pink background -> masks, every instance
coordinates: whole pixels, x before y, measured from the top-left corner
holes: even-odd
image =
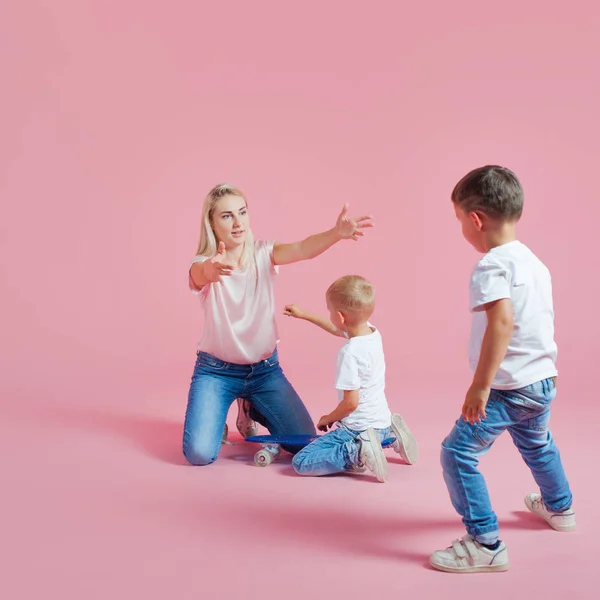
[[[600,529],[596,521],[598,404],[594,373],[599,350],[597,226],[600,214],[597,180],[600,94],[600,9],[591,2],[550,3],[541,1],[475,2],[178,2],[39,0],[0,3],[0,290],[2,294],[0,433],[3,597],[120,598],[253,598],[325,596],[363,599],[367,593],[463,596],[466,584],[494,599],[519,587],[550,597],[595,598],[591,577]],[[261,471],[250,464],[254,447],[241,443],[224,449],[221,461],[205,469],[187,468],[180,456],[181,426],[201,318],[197,301],[187,292],[187,266],[197,244],[202,199],[210,187],[227,179],[247,192],[255,236],[291,241],[331,226],[345,201],[354,214],[372,212],[377,225],[360,244],[345,242],[314,262],[284,267],[277,288],[279,308],[292,301],[324,312],[324,290],[336,276],[353,272],[370,277],[379,293],[375,321],[385,335],[391,407],[407,418],[421,443],[422,461],[412,469],[393,464],[385,487],[360,478],[302,479],[292,476],[288,461]],[[456,418],[469,377],[466,359],[468,276],[477,256],[463,241],[449,201],[451,187],[468,169],[488,163],[504,164],[520,175],[527,196],[520,236],[551,268],[554,278],[560,381],[553,426],[576,496],[579,532],[567,536],[554,533],[523,513],[522,496],[536,487],[508,440],[502,439],[483,463],[511,557],[512,569],[504,576],[449,577],[426,569],[427,554],[462,534],[462,527],[448,500],[438,461],[438,446]],[[336,402],[331,383],[337,341],[305,324],[280,318],[282,364],[316,420]]]

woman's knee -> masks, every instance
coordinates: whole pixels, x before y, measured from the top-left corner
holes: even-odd
[[[214,463],[218,457],[218,448],[208,447],[206,444],[190,442],[184,440],[183,447],[183,454],[186,460],[193,466],[205,466]]]

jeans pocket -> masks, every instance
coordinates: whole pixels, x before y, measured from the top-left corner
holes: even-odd
[[[278,352],[279,351],[275,350],[272,355],[265,359],[265,363],[270,367],[275,367],[279,366],[279,361]]]
[[[485,448],[491,445],[501,434],[504,428],[492,426],[489,422],[484,421],[480,422],[477,422],[470,426],[472,435],[479,443],[482,448]]]
[[[197,367],[204,367],[213,370],[223,370],[227,368],[228,363],[217,358],[212,355],[205,353],[199,352],[197,356]]]
[[[528,425],[531,430],[539,432],[544,432],[548,430],[549,423],[550,417],[550,409],[545,409],[540,413],[530,418]]]
[[[494,391],[502,400],[507,408],[514,414],[518,421],[529,415],[534,415],[545,409],[547,405],[553,396],[547,395],[540,384],[535,384],[522,389],[506,391]]]

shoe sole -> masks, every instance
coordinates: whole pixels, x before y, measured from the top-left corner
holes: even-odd
[[[418,446],[416,440],[410,431],[402,417],[398,414],[394,414],[392,417],[392,429],[400,445],[400,451],[399,453],[406,463],[412,465],[416,463],[418,459]]]
[[[381,440],[374,428],[368,428],[366,433],[372,449],[375,462],[374,469],[375,476],[379,482],[385,482],[388,476],[388,464],[385,455],[381,446]]]
[[[556,531],[563,532],[570,532],[576,530],[576,524],[564,526],[557,525],[553,523],[552,519],[545,516],[545,515],[538,512],[534,510],[528,495],[525,499],[525,504],[529,511],[533,514],[538,516],[548,523],[550,527]]]
[[[458,574],[463,573],[480,573],[501,572],[506,572],[509,568],[509,563],[505,563],[500,565],[495,565],[460,568],[453,568],[437,564],[430,559],[429,563],[434,569],[448,573]]]

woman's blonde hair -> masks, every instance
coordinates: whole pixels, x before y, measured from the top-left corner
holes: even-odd
[[[245,202],[246,206],[249,206],[247,200],[243,193],[236,187],[226,183],[218,185],[211,190],[205,198],[203,204],[202,221],[202,225],[197,253],[198,256],[207,256],[212,257],[217,253],[218,247],[218,243],[211,223],[212,221],[214,210],[219,199],[229,195],[241,197]],[[254,262],[254,241],[252,233],[249,228],[246,232],[246,239],[241,259],[241,267],[243,268]]]

